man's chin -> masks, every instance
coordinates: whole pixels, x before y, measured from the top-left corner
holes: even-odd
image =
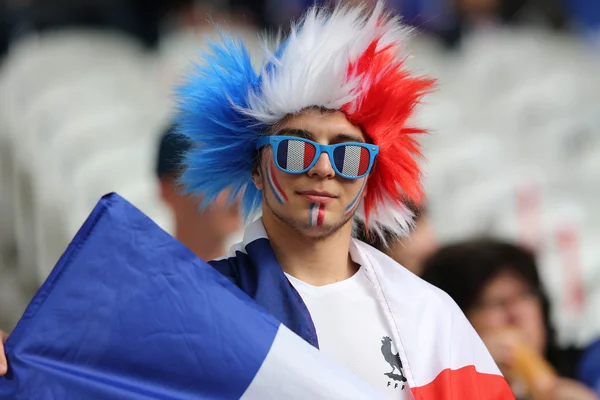
[[[338,228],[328,225],[317,226],[313,226],[306,224],[300,224],[303,234],[308,237],[317,238],[328,236],[335,232]]]
[[[309,209],[304,210],[304,207],[296,205],[295,207],[288,205],[290,209],[295,211],[293,215],[281,213],[276,209],[272,207],[269,201],[265,201],[270,212],[279,220],[303,236],[311,239],[318,240],[326,239],[336,233],[350,221],[352,217],[342,220],[341,217],[337,219],[333,212],[328,212],[321,224],[313,225],[309,219]]]
[[[328,238],[332,236],[338,232],[348,223],[348,220],[341,220],[336,223],[328,222],[323,223],[322,225],[316,226],[310,224],[306,221],[299,221],[295,224],[297,228],[301,231],[303,235],[309,238],[320,240]]]

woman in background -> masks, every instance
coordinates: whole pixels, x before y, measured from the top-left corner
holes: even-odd
[[[463,311],[486,344],[496,362],[509,382],[518,399],[544,400],[548,399],[563,400],[571,399],[577,400],[598,399],[591,391],[571,378],[575,376],[577,357],[560,350],[555,342],[555,335],[550,320],[550,305],[539,278],[534,255],[515,245],[492,240],[477,240],[443,247],[425,262],[422,278],[448,293]]]

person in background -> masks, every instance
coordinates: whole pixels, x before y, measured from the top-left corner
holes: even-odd
[[[574,380],[577,361],[571,352],[560,350],[555,341],[555,334],[550,321],[550,305],[539,278],[535,259],[532,253],[515,245],[490,239],[479,239],[443,247],[425,261],[422,278],[448,293],[464,312],[475,329],[483,339],[495,360],[510,383],[518,399],[592,400],[598,398],[583,385]]]
[[[227,195],[226,191],[220,195],[214,205],[204,210],[200,210],[198,198],[183,194],[178,183],[180,172],[180,163],[185,152],[192,146],[180,136],[173,133],[175,126],[171,126],[161,137],[156,168],[156,173],[160,183],[160,194],[162,199],[169,207],[173,213],[175,226],[174,236],[203,260],[211,260],[225,255],[232,237],[241,229],[241,218],[237,203],[233,206],[227,206]]]
[[[0,0],[0,66],[8,50],[9,45],[10,33],[10,17],[8,7],[6,3]]]
[[[564,29],[568,23],[567,16],[561,0],[446,0],[442,1],[434,0],[419,1],[412,0],[401,3],[406,4],[416,3],[411,7],[404,6],[402,13],[420,30],[440,39],[449,50],[459,49],[464,38],[480,28],[486,27],[515,26],[534,26],[557,30]]]
[[[598,338],[589,345],[584,351],[581,357],[580,363],[579,363],[577,376],[579,380],[595,390],[598,395],[600,395],[600,338]]]
[[[424,260],[437,249],[437,242],[430,215],[429,215],[425,206],[417,205],[413,202],[405,201],[405,205],[411,210],[414,215],[415,224],[408,237],[400,237],[395,235],[391,232],[385,231],[385,241],[378,235],[366,232],[362,224],[358,221],[356,232],[357,238],[389,256],[397,262],[405,267],[415,274],[420,275],[422,271]]]

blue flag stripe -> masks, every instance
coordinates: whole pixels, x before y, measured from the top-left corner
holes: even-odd
[[[205,398],[239,399],[253,379],[269,351],[280,323],[261,309],[241,290],[157,226],[138,210],[115,194],[102,199],[31,303],[7,343],[10,374],[0,380],[0,399],[18,399],[51,398],[137,399],[158,398],[192,399]]]

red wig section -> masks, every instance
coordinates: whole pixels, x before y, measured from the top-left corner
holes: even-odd
[[[349,66],[348,73],[349,78],[359,76],[361,80],[358,99],[354,102],[346,104],[342,109],[352,123],[362,128],[375,144],[379,146],[380,151],[367,185],[367,193],[364,200],[365,216],[368,222],[369,214],[383,200],[385,192],[391,199],[397,199],[399,205],[404,197],[416,203],[422,201],[421,172],[416,159],[421,156],[419,144],[413,135],[426,133],[426,130],[407,126],[407,121],[424,95],[432,91],[435,86],[435,81],[429,78],[412,76],[403,66],[403,60],[399,60],[396,56],[398,49],[391,47],[379,48],[376,40],[355,63]]]

